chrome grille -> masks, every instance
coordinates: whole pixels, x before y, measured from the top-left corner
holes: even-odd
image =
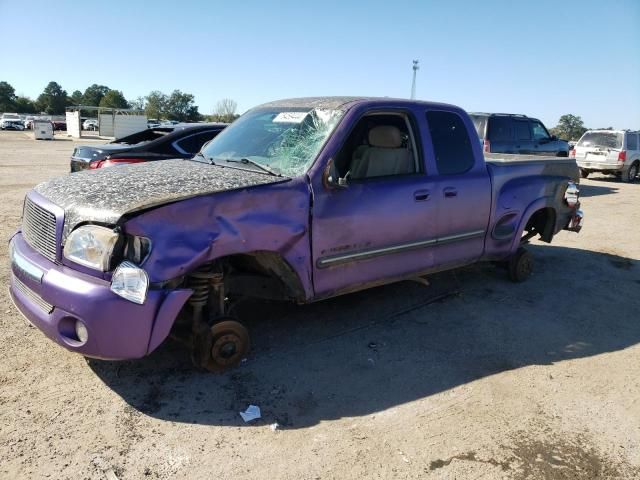
[[[29,245],[51,261],[55,261],[57,249],[56,242],[56,219],[54,214],[36,204],[27,197],[24,206],[22,230],[23,236]]]
[[[15,288],[28,298],[41,309],[45,313],[49,314],[53,311],[54,307],[50,304],[44,300],[35,292],[28,287],[22,282],[14,275],[13,278]]]

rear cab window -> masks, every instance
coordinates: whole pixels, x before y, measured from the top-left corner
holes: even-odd
[[[436,166],[440,175],[458,175],[466,172],[473,168],[475,160],[471,143],[467,129],[462,119],[457,113],[436,110],[427,112],[426,116],[436,162]]]

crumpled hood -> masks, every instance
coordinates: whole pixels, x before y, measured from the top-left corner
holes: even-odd
[[[123,215],[137,211],[196,196],[272,183],[282,182],[288,179],[233,168],[217,166],[186,160],[166,160],[133,164],[79,172],[56,178],[35,187],[35,191],[63,209],[65,213],[65,222],[63,232],[63,241],[74,227],[80,223],[89,221],[111,224],[115,224]]]

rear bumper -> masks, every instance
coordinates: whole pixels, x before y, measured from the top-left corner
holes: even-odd
[[[602,172],[607,171],[614,172],[621,171],[625,168],[623,163],[613,162],[608,163],[602,162],[595,162],[577,161],[578,167],[585,170],[594,171],[600,171]]]
[[[68,350],[92,357],[113,360],[139,358],[154,350],[167,336],[175,318],[192,292],[188,290],[179,290],[167,292],[162,290],[150,290],[144,305],[138,305],[126,300],[111,292],[109,282],[51,262],[33,250],[18,233],[11,239],[10,250],[11,269],[10,294],[16,306],[29,321],[49,338]],[[83,323],[88,333],[87,342],[80,342],[75,333],[75,324],[78,320]]]

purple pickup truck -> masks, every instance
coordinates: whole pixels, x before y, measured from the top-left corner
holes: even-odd
[[[505,262],[511,280],[523,281],[531,271],[532,259],[523,246],[534,235],[549,243],[560,230],[580,231],[583,216],[579,208],[578,169],[574,159],[483,154],[472,120],[463,110],[452,105],[385,98],[326,97],[285,100],[264,104],[247,112],[202,149],[192,160],[168,160],[72,174],[38,185],[25,197],[22,226],[10,241],[11,295],[19,310],[48,337],[68,349],[87,356],[108,359],[131,359],[148,355],[171,334],[189,344],[195,364],[215,372],[237,364],[249,350],[249,333],[233,314],[235,301],[249,297],[307,303],[383,284],[409,279],[482,261]]]

